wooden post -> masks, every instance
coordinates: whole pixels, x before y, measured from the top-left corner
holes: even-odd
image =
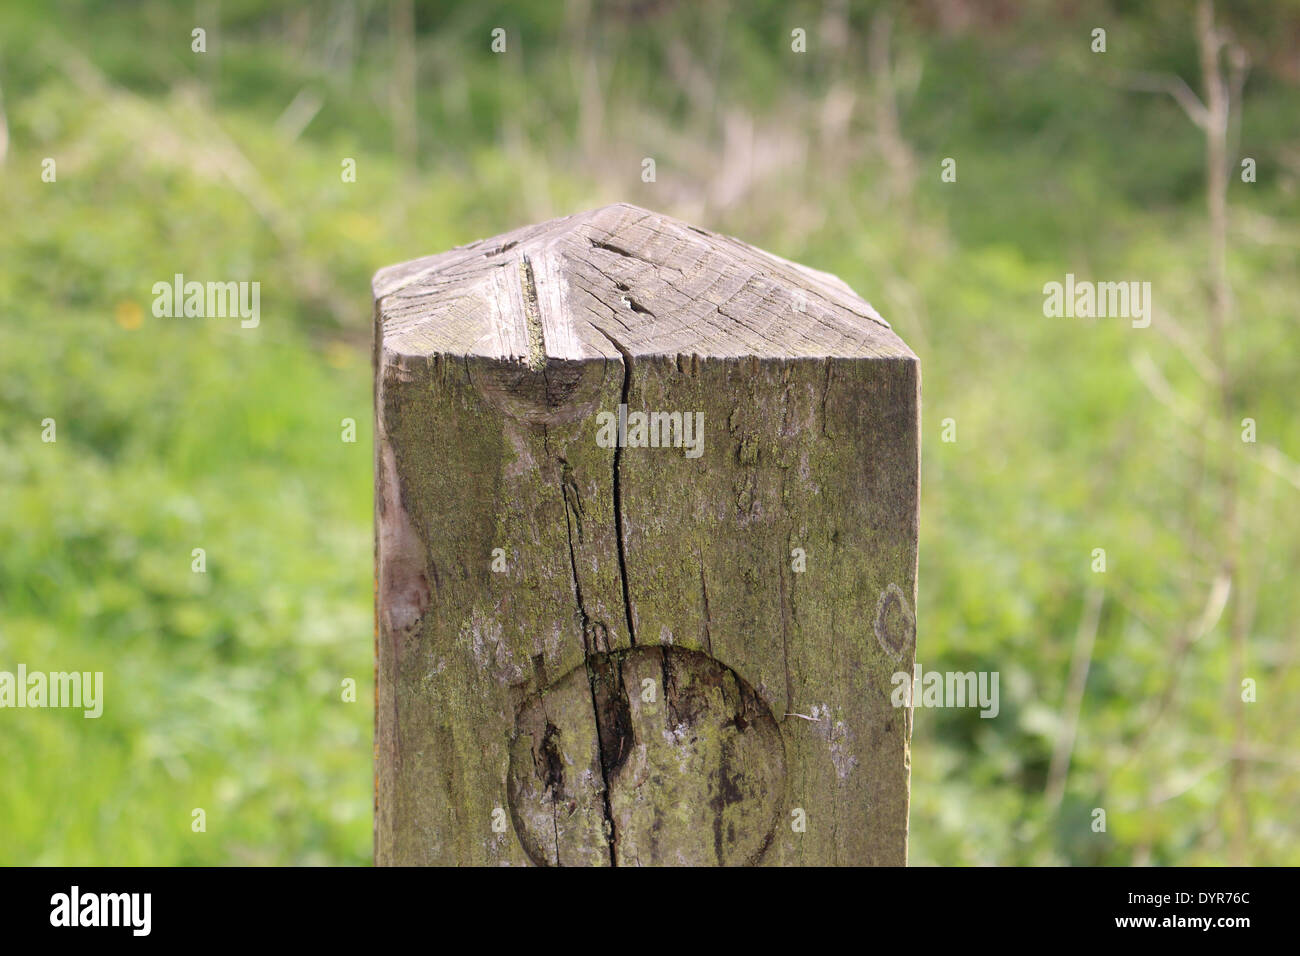
[[[620,203],[381,270],[375,277],[377,652],[375,857],[378,864],[904,864],[909,788],[909,710],[898,705],[915,658],[919,421],[919,361],[874,310],[838,279],[657,214]]]

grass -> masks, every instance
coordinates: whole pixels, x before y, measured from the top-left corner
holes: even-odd
[[[684,5],[650,17],[471,3],[417,9],[416,156],[394,152],[393,51],[384,10],[361,2],[262,15],[252,3],[223,3],[205,55],[191,53],[189,8],[59,2],[6,4],[0,16],[0,88],[10,136],[0,206],[0,668],[104,670],[107,703],[99,721],[65,710],[0,713],[0,864],[367,863],[370,853],[372,676],[369,277],[377,267],[618,199],[666,211],[840,275],[875,304],[923,359],[925,420],[918,658],[927,670],[998,670],[1002,712],[916,711],[911,855],[914,863],[1223,863],[1241,826],[1232,807],[1233,675],[1227,633],[1238,600],[1250,614],[1248,671],[1260,695],[1247,711],[1247,845],[1252,863],[1300,863],[1296,821],[1298,694],[1295,487],[1152,395],[1152,367],[1190,409],[1209,408],[1211,390],[1170,336],[1118,322],[1043,318],[1042,285],[1065,276],[1151,280],[1159,307],[1204,348],[1206,247],[1201,141],[1173,102],[1113,83],[1119,70],[1173,69],[1196,85],[1195,44],[1184,22],[1120,5],[1106,12],[1111,53],[1087,53],[1088,26],[1037,4],[1015,22],[952,34],[901,18],[892,44],[900,140],[880,124],[868,10],[853,9],[842,33],[812,4]],[[1258,159],[1258,183],[1231,183],[1234,405],[1279,455],[1300,460],[1300,424],[1294,416],[1294,304],[1300,292],[1295,88],[1263,64],[1247,83],[1240,152]],[[1248,537],[1239,592],[1203,638],[1175,658],[1173,636],[1202,610],[1214,576],[1224,462],[1245,455],[1238,496]],[[1106,593],[1064,799],[1055,813],[1043,800],[1073,643],[1088,588]],[[262,321],[154,318],[150,288],[174,274],[261,282]],[[278,121],[304,89],[323,104],[297,136]],[[1140,734],[1174,673],[1179,685],[1148,741]],[[790,29],[808,28],[810,54],[789,53]],[[507,27],[508,54],[489,53],[489,30]],[[958,159],[958,182],[940,182],[940,160]],[[1267,51],[1268,31],[1248,19],[1241,27]],[[1096,547],[1108,552],[1104,576],[1089,570]],[[41,181],[43,158],[57,160],[57,182]],[[656,158],[656,182],[640,180],[645,156]],[[1093,808],[1107,810],[1107,831],[1092,831]],[[356,183],[341,181],[344,159],[356,160]],[[57,442],[41,441],[45,418],[56,420]],[[205,549],[206,573],[192,572],[193,549]]]

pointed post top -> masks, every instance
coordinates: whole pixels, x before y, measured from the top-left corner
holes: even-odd
[[[518,362],[537,372],[549,362],[683,354],[717,358],[916,358],[873,308],[837,277],[780,258],[742,242],[629,204],[621,203],[519,229],[446,252],[381,269],[372,282],[383,350],[406,356],[459,355]]]

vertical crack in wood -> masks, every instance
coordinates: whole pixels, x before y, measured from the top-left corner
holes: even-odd
[[[661,677],[663,685],[662,689],[667,727],[670,732],[675,730],[679,724],[677,705],[676,683],[673,678],[667,646],[660,649],[661,650]]]
[[[823,437],[829,437],[829,433],[827,430],[828,421],[827,412],[827,402],[831,385],[832,371],[833,365],[832,360],[828,358],[826,361],[826,374],[821,399],[821,428]]]
[[[530,370],[536,373],[544,370],[547,362],[546,349],[533,267],[527,254],[522,254],[519,265],[522,294],[525,312],[528,351],[527,364]]]
[[[560,840],[558,826],[559,805],[564,784],[563,775],[563,759],[555,739],[559,734],[558,730],[550,721],[543,698],[542,703],[543,715],[546,721],[542,744],[542,755],[544,762],[544,770],[543,779],[546,784],[546,792],[551,799],[555,865],[560,867]]]
[[[703,622],[703,630],[705,649],[712,658],[713,654],[711,639],[711,615],[706,576],[702,554],[697,554],[699,561],[702,598]]]
[[[556,458],[562,469],[561,488],[565,506],[566,529],[572,579],[580,620],[584,653],[584,664],[589,684],[593,717],[597,732],[596,748],[598,765],[603,785],[602,799],[610,866],[617,866],[617,839],[611,801],[610,768],[606,766],[603,742],[609,731],[604,727],[597,675],[593,666],[592,654],[600,649],[592,646],[593,624],[586,610],[579,577],[573,537],[573,525],[580,514],[580,503],[577,499],[576,484],[572,482],[570,465],[564,458]],[[556,835],[556,859],[558,864],[560,855],[558,829]]]
[[[612,484],[619,569],[629,642],[632,647],[637,646],[627,567],[620,474],[622,447],[621,442],[616,442],[613,457],[613,477]],[[614,346],[623,359],[623,379],[621,391],[621,403],[626,409],[629,401],[633,361],[630,352],[610,334],[593,323],[589,323]]]

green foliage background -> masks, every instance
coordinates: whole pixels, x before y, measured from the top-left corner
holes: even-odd
[[[415,5],[415,97],[403,96],[401,18],[380,2],[135,4],[24,0],[0,6],[0,93],[9,136],[0,187],[0,669],[103,670],[107,704],[99,721],[68,711],[0,710],[0,864],[364,864],[370,859],[372,638],[369,276],[378,267],[619,199],[674,214],[841,276],[877,307],[923,359],[924,425],[918,658],[925,669],[1000,671],[1002,711],[916,710],[910,857],[920,864],[1300,863],[1300,718],[1296,373],[1300,159],[1296,3],[1237,5],[1229,21],[1252,57],[1236,153],[1258,161],[1257,183],[1230,182],[1230,270],[1237,314],[1223,360],[1233,373],[1233,420],[1223,419],[1204,374],[1208,304],[1203,140],[1172,98],[1128,89],[1126,71],[1172,71],[1200,89],[1192,15],[1182,4],[954,3],[448,3]],[[1150,280],[1161,317],[1146,331],[1119,320],[1044,319],[1041,287],[1064,277]],[[151,286],[174,275],[261,281],[262,323],[153,317]],[[1070,658],[1089,588],[1101,589],[1101,616],[1062,802],[1046,801],[1048,766],[1062,728]],[[1245,544],[1233,594],[1199,640],[1180,646],[1222,567],[1223,481],[1235,468]],[[1241,613],[1257,695],[1238,728],[1229,627]],[[882,10],[894,14],[888,73],[871,53]],[[1238,442],[1241,417],[1257,420],[1259,446]],[[207,28],[207,54],[190,52],[193,27]],[[957,158],[958,182],[940,182],[942,158]],[[507,53],[488,50],[494,26],[507,29]],[[1088,50],[1095,26],[1108,30],[1106,54]],[[808,54],[790,52],[793,28],[807,30]],[[340,441],[342,418],[357,420],[357,443]],[[42,158],[57,160],[57,183],[41,182]],[[207,833],[191,832],[192,808],[206,809]],[[42,419],[56,419],[58,442],[41,442]],[[195,547],[206,549],[207,574],[190,572]],[[657,182],[640,181],[645,156],[657,159]],[[1107,549],[1106,574],[1089,570],[1096,547]],[[340,181],[343,158],[356,159],[357,182]],[[343,679],[356,679],[358,703],[341,701]],[[957,422],[957,442],[939,441],[944,418]],[[1095,807],[1107,810],[1107,832],[1091,830]]]

